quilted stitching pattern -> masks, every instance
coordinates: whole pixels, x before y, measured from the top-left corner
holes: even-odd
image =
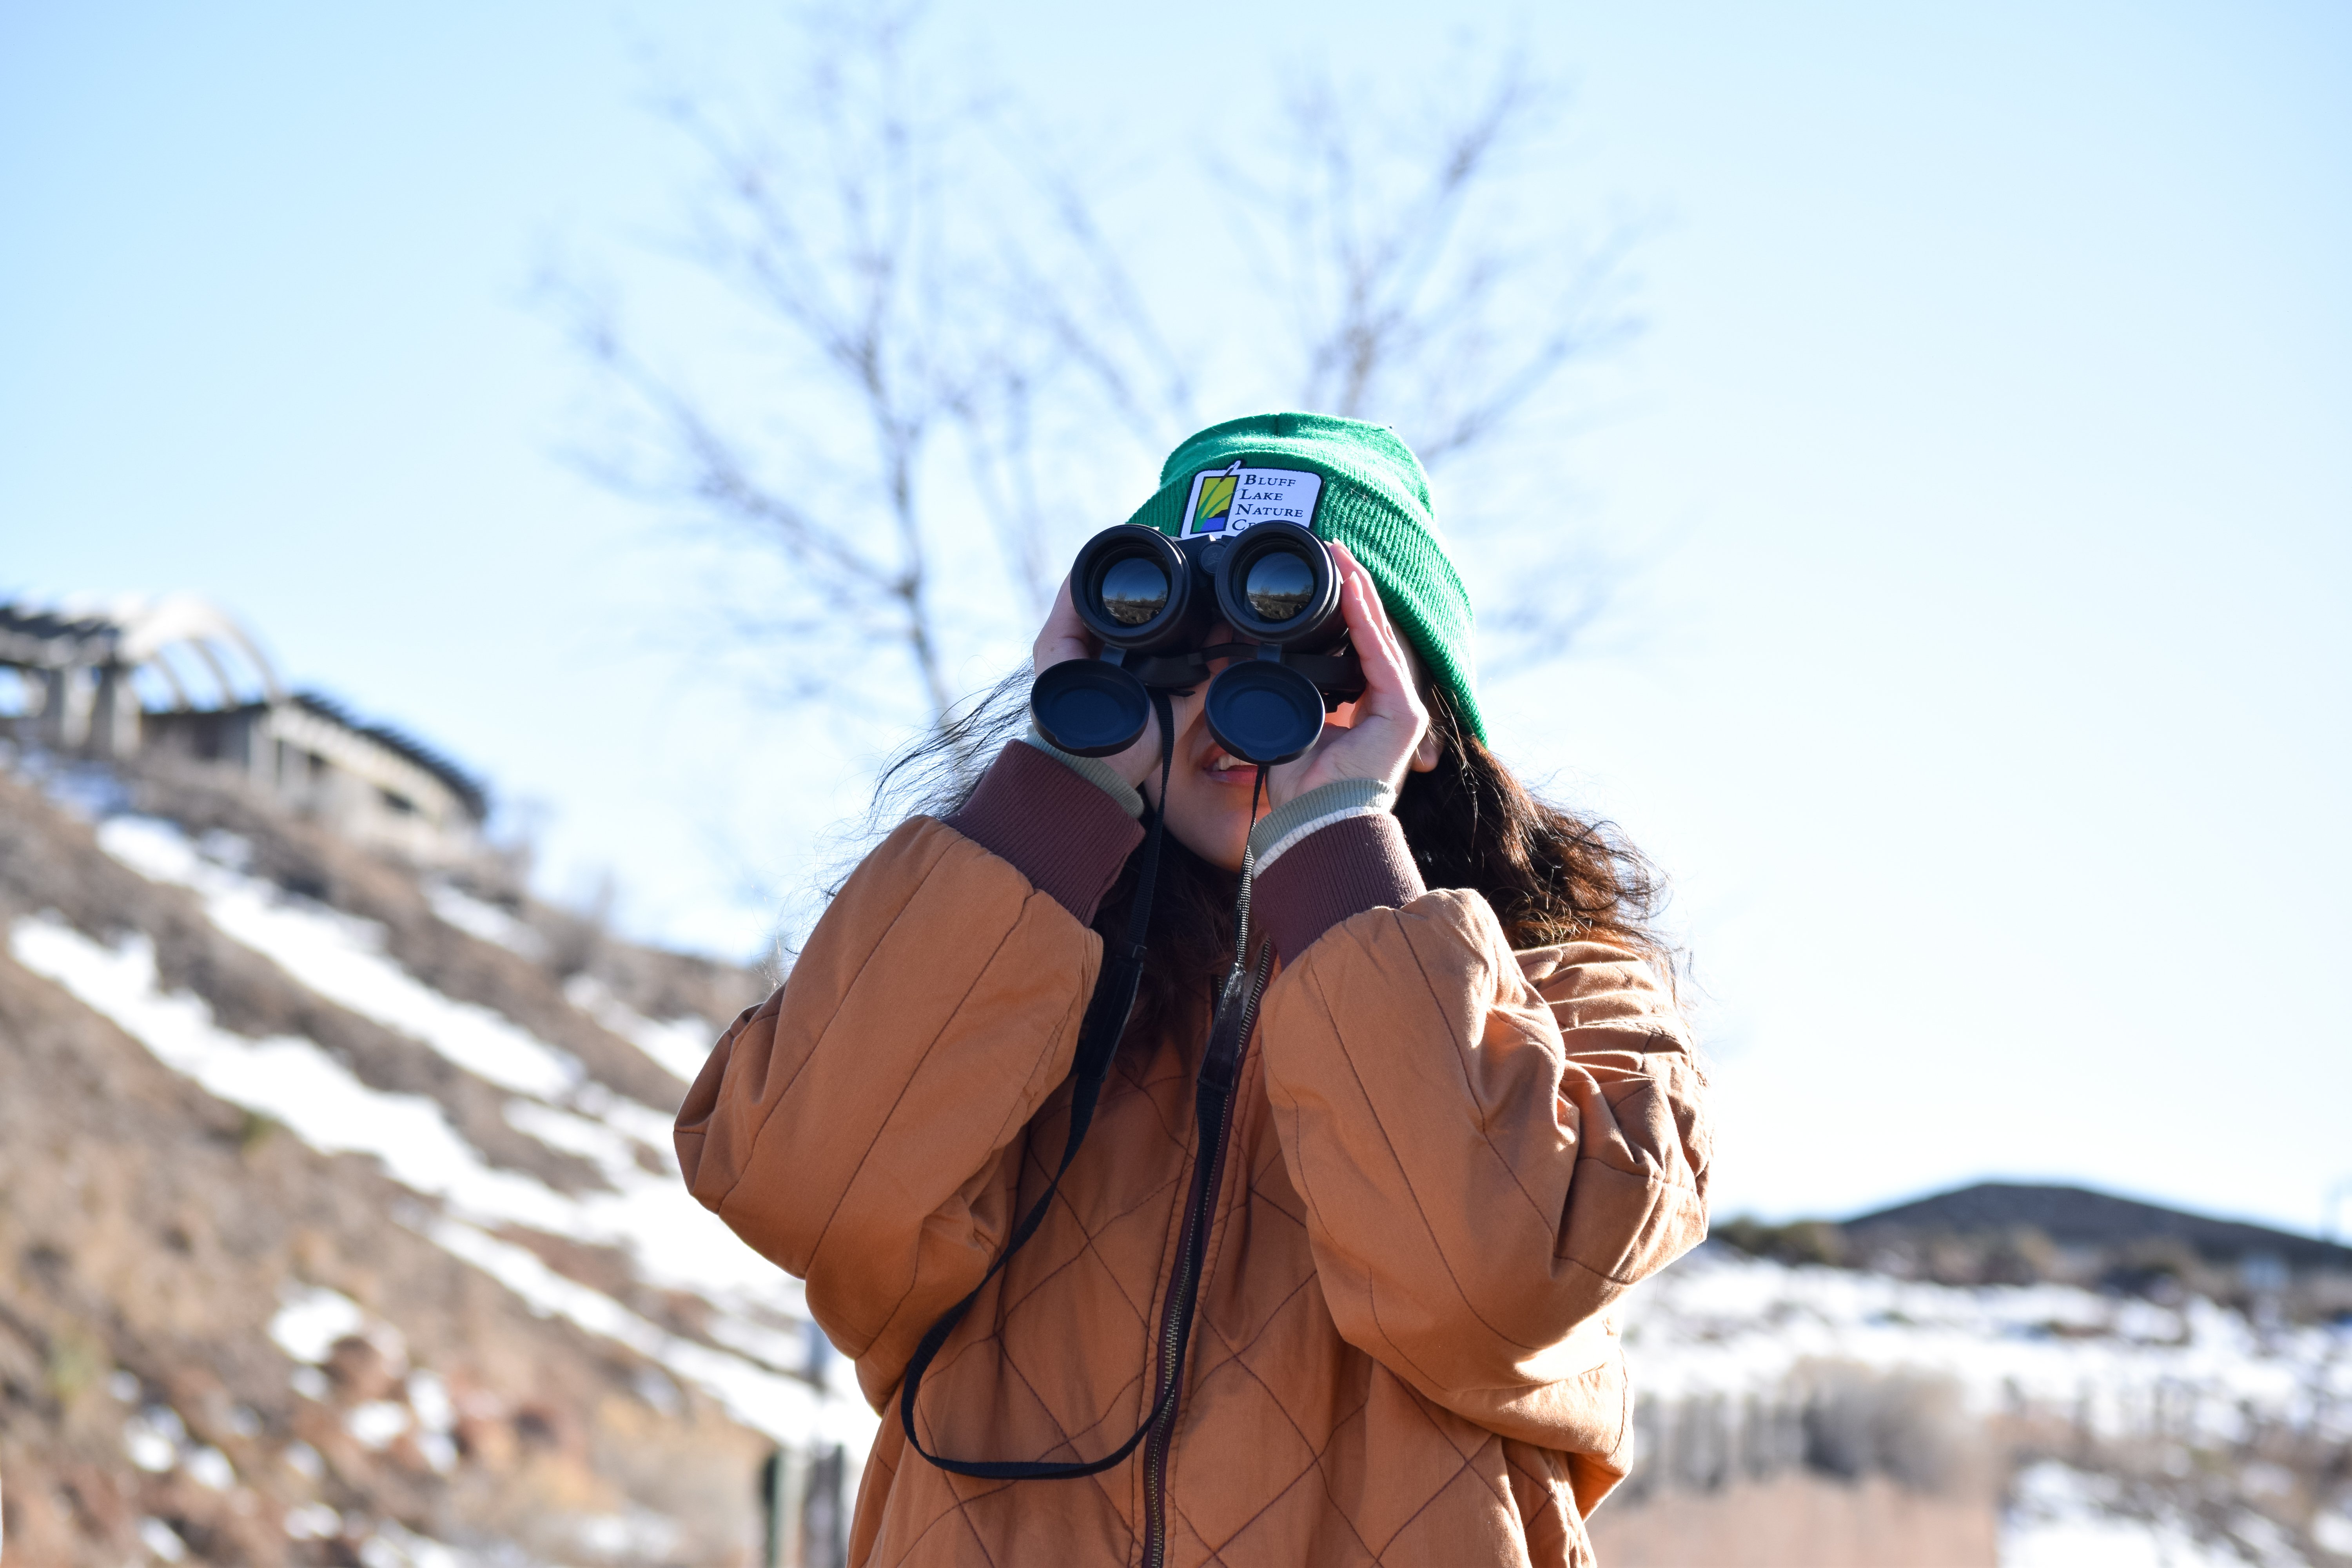
[[[1600,1313],[1623,1281],[1654,1268],[1702,1234],[1706,1143],[1696,1080],[1656,984],[1620,952],[1592,946],[1509,957],[1482,902],[1440,892],[1337,927],[1276,985],[1244,1071],[1167,1479],[1171,1568],[1482,1563],[1591,1565],[1581,1516],[1623,1472],[1628,1392],[1614,1347],[1532,1383],[1515,1371],[1515,1342],[1544,1315],[1526,1302],[1477,1300],[1524,1278]],[[919,1415],[928,1443],[963,1458],[1093,1458],[1124,1438],[1144,1414],[1192,1152],[1192,1080],[1197,1041],[1129,1042],[1083,1151],[1038,1236],[984,1291],[925,1380]],[[1004,1484],[955,1478],[905,1452],[894,1402],[909,1330],[897,1319],[860,1361],[860,1379],[888,1413],[859,1500],[851,1561],[873,1565],[1137,1563],[1144,1510],[1139,1461],[1082,1480]],[[921,1229],[915,1254],[973,1268],[905,1294],[908,1313],[946,1305],[978,1274],[971,1259],[1045,1188],[1067,1129],[1067,1088],[1045,1095],[1022,1134]],[[1423,1169],[1433,1135],[1460,1167],[1371,1217],[1325,1213],[1363,1173]],[[1429,1321],[1446,1342],[1488,1336],[1491,1382],[1444,1384],[1405,1352]],[[1430,1278],[1393,1272],[1414,1226],[1440,1238]],[[1378,997],[1377,1016],[1334,1024],[1324,991]],[[988,930],[994,890],[966,881],[961,919]],[[984,1063],[1033,1072],[1034,1031]],[[1327,1136],[1331,1124],[1352,1130],[1316,1152],[1301,1191],[1298,1139]],[[1334,1270],[1328,1247],[1387,1255]],[[1377,1116],[1333,1110],[1350,1093],[1376,1098]],[[936,1047],[943,1064],[973,1048],[949,1031]],[[1045,965],[1058,955],[1008,952],[1006,963]],[[1397,1100],[1398,1059],[1413,1056]]]
[[[1194,1338],[1169,1484],[1171,1568],[1507,1563],[1590,1564],[1591,1558],[1563,1455],[1496,1436],[1436,1405],[1338,1335],[1317,1279],[1303,1203],[1288,1181],[1254,1041]],[[1138,1078],[1114,1077],[1060,1206],[1006,1272],[1001,1305],[983,1300],[972,1316],[996,1328],[954,1342],[924,1385],[925,1430],[961,1455],[1089,1458],[1127,1436],[1147,1407],[1145,1384],[1190,1162],[1192,1053],[1162,1047]],[[1034,1497],[1017,1504],[1004,1486],[949,1478],[918,1459],[889,1480],[892,1525],[876,1543],[875,1564],[1040,1562],[1019,1548],[1038,1526]],[[1055,1563],[1134,1563],[1140,1557],[1139,1464],[1061,1487],[1087,1489],[1091,1507],[1053,1509]],[[1059,1094],[1034,1123],[1023,1152],[1016,1213],[1043,1190],[1066,1133],[1066,1099]],[[1074,1334],[1088,1339],[1087,1394],[1047,1398],[1041,1389],[1071,1390]],[[1622,1373],[1591,1390],[1593,1401],[1622,1404]]]

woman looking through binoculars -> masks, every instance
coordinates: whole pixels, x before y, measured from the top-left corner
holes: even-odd
[[[781,990],[727,1031],[680,1110],[677,1143],[688,1186],[750,1244],[807,1283],[807,1304],[886,1419],[866,1468],[851,1539],[853,1563],[1589,1563],[1583,1520],[1626,1472],[1632,1403],[1615,1324],[1622,1292],[1704,1236],[1709,1141],[1701,1078],[1648,919],[1654,888],[1644,862],[1600,827],[1535,800],[1487,749],[1468,661],[1469,604],[1437,538],[1425,477],[1392,431],[1331,416],[1286,414],[1228,421],[1185,441],[1133,521],[1088,544],[1036,640],[1030,735],[1006,744],[977,783],[901,825],[846,879]]]

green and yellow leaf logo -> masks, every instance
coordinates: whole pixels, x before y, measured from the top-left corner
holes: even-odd
[[[1211,519],[1222,520],[1230,512],[1238,476],[1227,472],[1203,477],[1198,494],[1193,526],[1197,531],[1212,531],[1222,523],[1212,524]]]

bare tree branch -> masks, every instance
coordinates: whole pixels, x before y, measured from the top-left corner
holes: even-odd
[[[576,342],[625,413],[628,436],[582,464],[617,492],[671,506],[759,542],[784,569],[779,601],[727,621],[742,634],[832,656],[789,659],[788,698],[887,710],[868,645],[895,646],[938,733],[952,729],[957,644],[995,602],[1042,613],[1071,539],[1104,521],[1076,500],[1067,475],[1073,447],[1100,447],[1105,430],[1153,456],[1195,422],[1200,365],[1162,330],[1167,306],[1145,289],[1077,178],[1000,98],[972,88],[969,64],[923,53],[924,6],[837,0],[808,13],[803,76],[769,117],[722,114],[706,96],[677,95],[666,111],[709,174],[677,255],[732,300],[765,343],[757,390],[713,396],[656,367],[593,300],[568,300]],[[1508,210],[1564,98],[1512,58],[1466,106],[1437,109],[1411,129],[1387,108],[1315,85],[1293,98],[1270,174],[1220,171],[1242,258],[1293,340],[1292,384],[1300,405],[1395,424],[1433,468],[1496,442],[1539,409],[1566,371],[1621,341],[1633,325],[1618,307],[1630,229],[1582,246],[1548,224],[1528,231]],[[1553,585],[1548,595],[1491,606],[1482,624],[1556,648],[1580,634],[1601,601]],[[959,531],[992,538],[1013,593],[971,583]],[[1605,597],[1608,572],[1585,574]]]
[[[1400,137],[1387,106],[1342,97],[1328,81],[1309,81],[1285,106],[1292,155],[1268,181],[1225,162],[1215,165],[1221,181],[1253,195],[1226,208],[1246,255],[1257,259],[1262,282],[1282,299],[1304,362],[1298,389],[1306,406],[1395,424],[1432,469],[1498,437],[1568,366],[1621,342],[1635,325],[1618,306],[1622,266],[1637,232],[1624,226],[1591,246],[1551,228],[1514,249],[1505,247],[1500,200],[1524,182],[1517,166],[1565,110],[1567,93],[1534,79],[1514,54],[1466,109],[1424,113],[1423,132]]]
[[[1539,426],[1555,450],[1567,421],[1549,407],[1565,374],[1622,345],[1639,327],[1623,307],[1626,261],[1641,230],[1624,222],[1587,242],[1546,215],[1529,226],[1510,208],[1548,161],[1543,141],[1567,108],[1567,92],[1533,76],[1517,54],[1506,54],[1483,93],[1439,100],[1415,119],[1311,79],[1285,106],[1291,156],[1265,174],[1218,163],[1219,180],[1250,197],[1227,207],[1238,239],[1295,334],[1302,405],[1393,424],[1433,473]],[[1586,634],[1625,568],[1586,551],[1560,556],[1556,527],[1533,536],[1523,517],[1456,507],[1448,521],[1474,552],[1517,558],[1500,599],[1481,607],[1481,640],[1507,666],[1522,655],[1554,657]]]

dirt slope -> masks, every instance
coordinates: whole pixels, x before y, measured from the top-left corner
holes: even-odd
[[[646,1278],[625,1245],[513,1224],[488,1227],[549,1265],[542,1296],[582,1281],[655,1353],[591,1332],[436,1243],[447,1203],[392,1180],[375,1157],[319,1152],[294,1129],[208,1093],[68,985],[26,966],[0,939],[0,1468],[7,1563],[63,1566],[173,1558],[226,1563],[448,1562],[443,1542],[470,1561],[717,1563],[743,1562],[757,1531],[751,1482],[772,1442],[660,1359],[665,1345],[716,1355],[711,1303]],[[143,876],[102,848],[100,831],[22,777],[0,773],[0,926],[110,952],[151,946],[156,991],[202,1013],[217,1041],[305,1040],[368,1094],[429,1101],[487,1169],[557,1202],[613,1195],[630,1174],[526,1132],[529,1117],[625,1102],[637,1126],[684,1091],[677,1077],[568,997],[582,975],[654,1016],[733,1012],[761,989],[749,973],[607,942],[572,944],[573,969],[481,939],[436,916],[421,879],[198,783],[150,780],[138,804],[172,811],[190,836],[235,834],[249,877],[287,895],[289,908],[366,921],[383,957],[447,997],[505,1018],[580,1068],[579,1089],[563,1106],[541,1106],[349,1005],[218,929],[199,893]],[[798,1373],[735,1349],[747,1376]],[[661,1163],[640,1137],[636,1163]]]

